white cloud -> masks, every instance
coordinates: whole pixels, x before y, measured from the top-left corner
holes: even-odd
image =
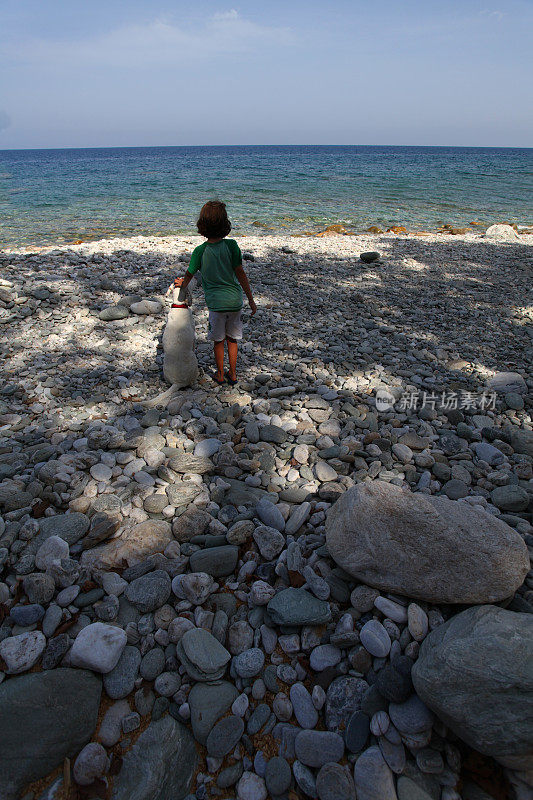
[[[506,16],[505,12],[502,12],[498,10],[483,9],[480,13],[480,15],[495,19],[499,21],[503,20],[501,19]]]
[[[164,19],[157,19],[144,24],[130,24],[95,37],[66,42],[37,39],[2,47],[2,52],[14,62],[39,63],[44,66],[51,64],[77,65],[81,62],[103,66],[126,67],[138,67],[179,64],[184,61],[212,59],[218,56],[245,54],[266,46],[286,46],[296,41],[290,28],[261,25],[242,17],[235,9],[226,12],[218,13],[208,19],[201,28],[193,28],[176,24]]]

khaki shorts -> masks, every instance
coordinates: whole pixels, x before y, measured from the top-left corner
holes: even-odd
[[[234,312],[220,312],[209,310],[208,327],[208,339],[217,342],[223,341],[227,337],[237,340],[242,339],[243,332],[242,317],[242,309]]]

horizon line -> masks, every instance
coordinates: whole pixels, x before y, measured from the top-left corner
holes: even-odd
[[[466,149],[495,149],[526,150],[533,149],[533,146],[507,145],[471,145],[427,144],[351,144],[322,143],[317,144],[301,143],[275,144],[267,143],[229,144],[190,144],[168,145],[91,145],[87,146],[73,145],[59,147],[55,146],[37,147],[16,147],[0,148],[0,152],[26,152],[76,150],[112,150],[135,149],[169,149],[192,148],[238,148],[271,147],[287,148],[294,147],[328,147],[332,148],[353,147],[376,148],[380,147],[387,148]]]

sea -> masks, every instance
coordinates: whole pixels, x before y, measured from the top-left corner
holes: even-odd
[[[221,199],[226,203],[235,235],[301,234],[320,231],[335,223],[356,234],[374,225],[384,230],[397,224],[411,231],[434,231],[444,224],[459,227],[507,222],[526,226],[533,224],[533,149],[381,146],[202,146],[16,150],[0,150],[0,247],[45,246],[114,237],[193,234],[200,206],[208,199]]]

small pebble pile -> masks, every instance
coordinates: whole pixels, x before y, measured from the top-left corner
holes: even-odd
[[[204,302],[195,298],[200,380],[159,408],[143,405],[164,390],[160,340],[167,310],[163,293],[173,277],[184,270],[197,238],[111,240],[57,249],[1,253],[0,314],[4,379],[0,391],[0,792],[2,800],[61,800],[66,796],[115,800],[316,800],[491,800],[490,792],[464,780],[461,761],[470,748],[498,761],[517,800],[526,800],[532,790],[533,536],[533,313],[526,301],[533,235],[499,243],[473,234],[462,237],[334,236],[326,238],[250,237],[240,242],[260,312],[245,328],[239,385],[218,387],[208,379],[212,348],[206,340]],[[377,409],[376,391],[433,397],[431,404]],[[480,409],[475,400],[482,391],[496,393],[492,406]],[[443,393],[470,399],[454,406],[441,400]]]

